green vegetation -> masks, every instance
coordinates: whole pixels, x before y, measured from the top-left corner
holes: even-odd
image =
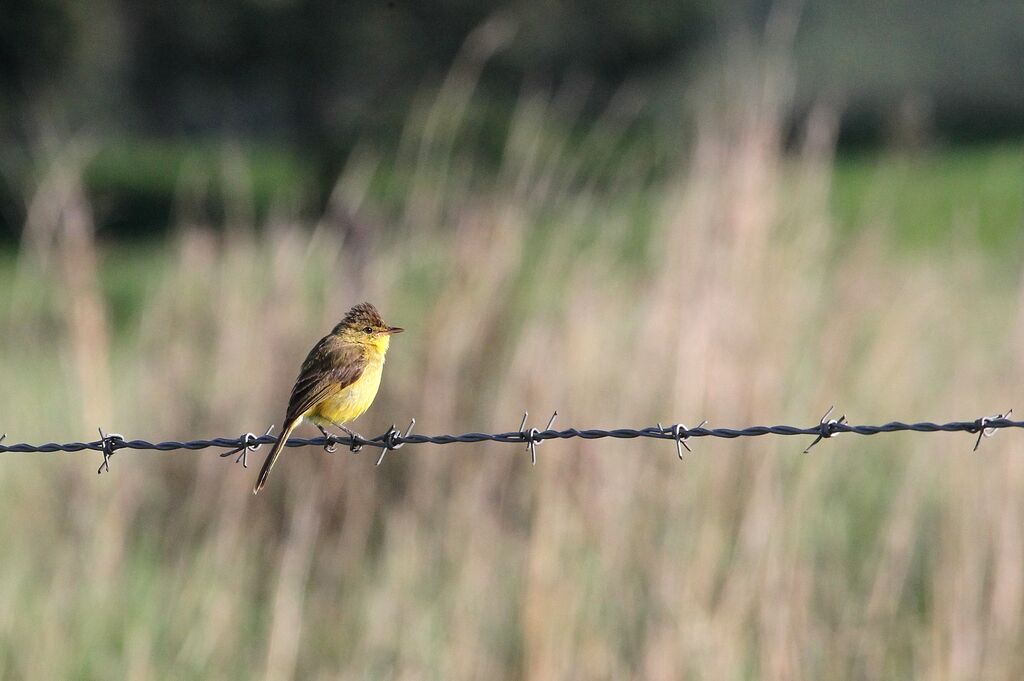
[[[991,254],[1012,258],[1019,252],[1021,227],[1024,222],[1024,195],[1020,190],[1024,174],[1024,149],[1018,143],[994,146],[938,148],[907,156],[892,154],[862,154],[837,162],[832,193],[832,204],[837,220],[848,233],[879,224],[891,225],[892,237],[908,251],[934,255],[936,250],[981,246]]]
[[[205,145],[188,142],[174,143],[135,139],[120,141],[104,145],[86,169],[85,182],[99,192],[120,190],[130,194],[174,195],[180,190],[182,182],[195,182],[197,177],[217,184],[232,173],[223,166],[233,164],[245,170],[245,180],[255,202],[264,206],[274,199],[299,191],[311,183],[310,168],[294,155],[281,148],[214,142]]]

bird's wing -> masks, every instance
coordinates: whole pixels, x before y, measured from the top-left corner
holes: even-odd
[[[325,336],[311,351],[304,362],[292,391],[286,415],[287,423],[298,418],[322,400],[339,392],[359,379],[366,367],[366,358],[357,346],[341,344],[335,336]]]

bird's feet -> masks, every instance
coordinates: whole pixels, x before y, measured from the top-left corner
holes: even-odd
[[[334,453],[336,450],[336,444],[333,440],[334,436],[331,434],[323,427],[318,425],[318,428],[324,437],[326,441],[324,445],[324,450],[329,453]]]
[[[365,439],[361,435],[345,426],[340,424],[333,424],[347,434],[353,441],[349,448],[353,452],[357,452],[361,450],[363,445],[354,440]],[[329,433],[323,426],[317,426],[327,441],[324,446],[325,451],[333,454],[336,450],[336,445],[335,436]]]
[[[339,428],[346,432],[353,441],[349,448],[353,452],[358,452],[362,449],[363,445],[355,441],[358,439],[365,439],[363,436],[343,425],[339,425]]]

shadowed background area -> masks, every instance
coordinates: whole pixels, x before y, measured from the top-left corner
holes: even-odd
[[[405,333],[393,340],[378,402],[354,426],[366,436],[417,417],[417,432],[512,431],[528,408],[537,427],[556,408],[561,426],[612,427],[709,420],[715,426],[812,422],[833,402],[856,423],[970,418],[1016,406],[1023,374],[1024,300],[1019,256],[1024,160],[1020,138],[1024,14],[1008,4],[911,3],[897,11],[884,3],[653,3],[631,10],[601,2],[585,13],[541,1],[494,7],[472,3],[183,2],[167,7],[16,0],[0,8],[0,206],[0,428],[12,443],[95,439],[96,426],[148,440],[234,436],[280,423],[291,384],[307,349],[355,302],[370,300]],[[801,455],[809,439],[700,440],[682,463],[670,441],[546,441],[533,468],[526,448],[503,445],[407,446],[374,468],[374,454],[288,449],[260,497],[249,494],[257,467],[243,469],[211,453],[118,453],[98,478],[99,454],[0,455],[0,678],[805,679],[1011,679],[1024,662],[1024,473],[1018,432],[1004,431],[971,454],[972,435],[838,436]]]

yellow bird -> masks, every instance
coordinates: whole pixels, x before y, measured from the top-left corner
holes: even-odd
[[[254,487],[253,494],[257,494],[263,487],[291,432],[304,420],[312,422],[327,436],[326,428],[333,425],[353,436],[357,435],[344,425],[360,416],[372,403],[378,390],[391,335],[402,332],[403,328],[387,326],[372,303],[362,303],[353,307],[333,330],[316,344],[305,359],[292,390],[281,435],[265,461]]]

